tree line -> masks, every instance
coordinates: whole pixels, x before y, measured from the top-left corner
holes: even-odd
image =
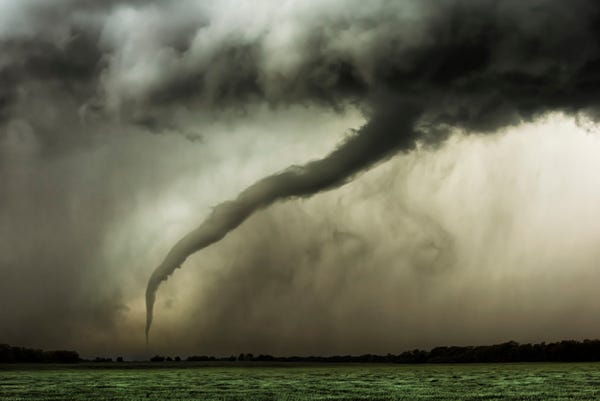
[[[435,347],[429,351],[417,349],[396,354],[379,355],[373,354],[366,354],[357,356],[349,355],[325,356],[274,356],[262,354],[256,355],[249,353],[243,353],[236,356],[223,357],[219,358],[211,356],[190,356],[184,361],[246,361],[269,362],[303,362],[346,363],[397,363],[410,364],[433,363],[488,363],[511,362],[591,362],[600,361],[600,340],[586,340],[580,341],[570,340],[551,343],[527,344],[520,344],[514,341],[494,345],[474,346],[449,346]],[[156,362],[168,361],[167,357],[155,356],[152,360]]]
[[[190,356],[185,358],[156,355],[148,361],[153,362],[283,362],[340,363],[391,363],[412,364],[435,363],[488,363],[511,362],[591,362],[600,361],[600,340],[586,340],[580,341],[568,340],[553,343],[525,344],[520,344],[514,341],[494,345],[474,346],[449,346],[435,347],[429,351],[417,349],[396,354],[378,355],[374,354],[325,356],[275,356],[263,354],[256,355],[249,353],[220,357],[202,355]],[[112,358],[97,357],[91,360],[84,360],[80,358],[77,352],[61,350],[55,351],[46,351],[0,344],[0,363],[61,363],[94,362],[104,363],[113,362]],[[123,357],[117,357],[116,362],[123,362]]]
[[[0,344],[0,363],[76,363],[81,361],[78,353],[74,351],[63,350],[49,351],[45,351],[38,349],[34,349],[22,347],[11,346],[4,344]]]

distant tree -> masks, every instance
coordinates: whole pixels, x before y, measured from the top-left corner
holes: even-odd
[[[124,361],[122,356],[118,356],[116,359],[117,362],[122,362]]]
[[[215,360],[215,357],[205,356],[206,355],[202,355],[200,356],[189,356],[187,359],[187,361],[195,362],[200,361],[208,361]],[[234,359],[235,361],[235,356]]]
[[[182,359],[178,356],[177,356],[173,359],[177,362],[180,362],[181,360]]]
[[[156,355],[149,360],[152,362],[163,362],[165,361],[165,357],[163,356]]]

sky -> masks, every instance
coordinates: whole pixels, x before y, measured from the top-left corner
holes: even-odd
[[[600,267],[600,127],[600,4],[592,0],[507,0],[385,1],[333,0],[283,1],[0,0],[0,304],[0,343],[48,349],[75,349],[83,355],[227,355],[243,353],[286,355],[390,353],[435,346],[600,338]]]

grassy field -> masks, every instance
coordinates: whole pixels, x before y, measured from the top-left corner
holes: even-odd
[[[413,365],[297,365],[281,367],[273,366],[192,366],[182,363],[150,368],[126,364],[116,367],[88,366],[58,367],[54,366],[34,367],[3,366],[0,370],[0,400],[217,400],[546,400],[600,400],[600,363],[542,364]]]

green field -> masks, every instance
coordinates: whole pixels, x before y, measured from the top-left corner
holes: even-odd
[[[251,366],[199,366],[182,363],[178,364],[161,364],[160,368],[125,364],[108,367],[97,365],[62,367],[51,366],[37,367],[4,366],[0,368],[0,400],[237,400],[492,400],[600,400],[600,363],[572,363],[441,365],[320,365],[262,366],[258,363]]]

